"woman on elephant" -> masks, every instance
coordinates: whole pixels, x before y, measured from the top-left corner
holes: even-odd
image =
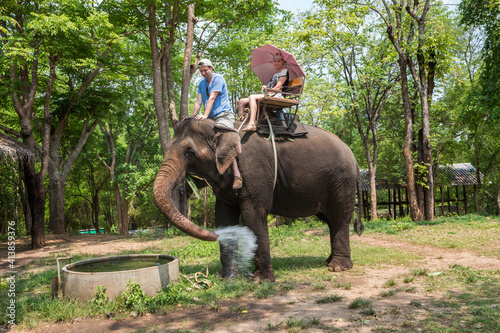
[[[274,55],[273,60],[273,64],[275,68],[275,73],[272,78],[267,84],[262,86],[262,92],[266,87],[271,88],[275,90],[281,90],[283,87],[288,85],[289,80],[289,76],[288,71],[284,66],[284,61],[282,56],[279,52]],[[239,117],[243,115],[244,109],[248,104],[250,108],[250,115],[249,124],[241,130],[244,131],[256,131],[256,127],[255,123],[257,111],[257,101],[265,97],[265,94],[251,94],[248,98],[244,98],[239,100],[238,114]],[[282,97],[281,93],[277,93],[271,92],[269,96],[281,98]]]

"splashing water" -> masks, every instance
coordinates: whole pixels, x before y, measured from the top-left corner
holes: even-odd
[[[218,241],[222,243],[226,242],[237,241],[238,243],[238,268],[239,272],[245,275],[249,275],[254,255],[257,248],[257,238],[253,232],[249,228],[245,226],[231,226],[218,229],[214,232],[219,236]]]

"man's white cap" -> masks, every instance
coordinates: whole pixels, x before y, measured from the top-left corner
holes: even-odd
[[[212,62],[210,60],[206,59],[201,59],[198,63],[198,67],[204,66],[213,67]]]

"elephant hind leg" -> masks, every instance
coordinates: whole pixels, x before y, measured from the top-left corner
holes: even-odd
[[[328,224],[330,233],[331,253],[326,261],[329,271],[337,272],[349,269],[353,267],[353,265],[350,254],[349,227],[350,217],[342,214],[334,214],[334,216],[328,218],[323,214],[318,214],[319,218]]]

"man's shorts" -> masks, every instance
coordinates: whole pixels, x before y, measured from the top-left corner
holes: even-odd
[[[231,111],[226,111],[228,112],[224,112],[218,115],[214,118],[211,118],[219,125],[220,125],[232,128],[234,127],[235,120],[235,116],[233,112]]]

